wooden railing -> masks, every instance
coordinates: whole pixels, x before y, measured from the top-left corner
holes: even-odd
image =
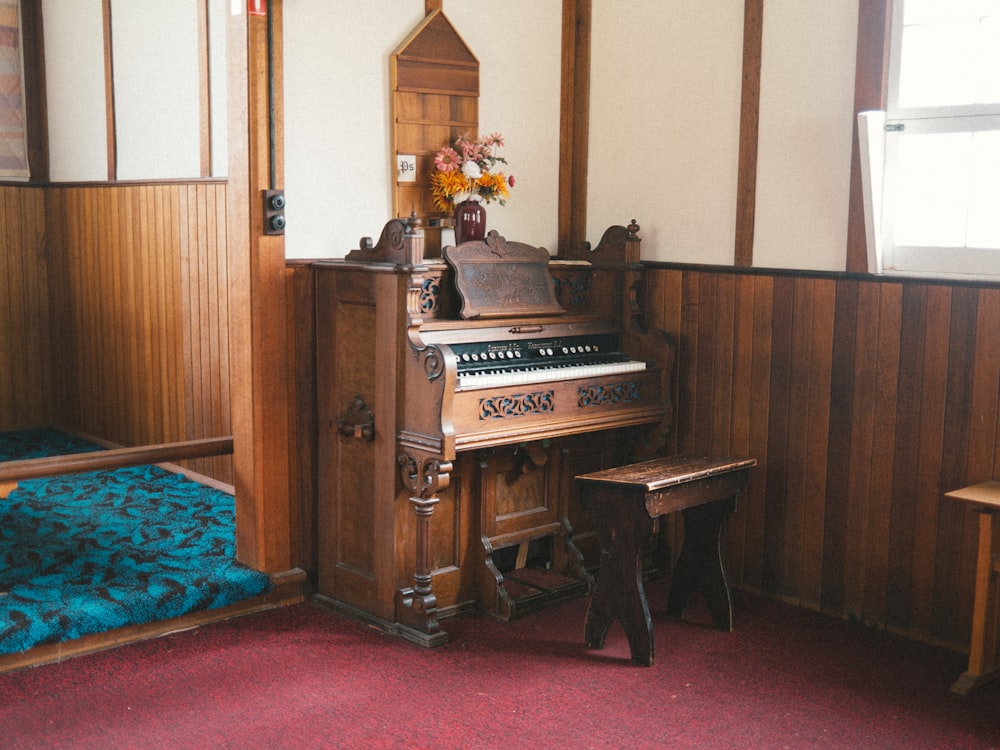
[[[233,454],[233,438],[228,436],[179,442],[113,449],[40,458],[0,462],[0,497],[5,497],[18,486],[19,481],[30,479],[93,471]]]

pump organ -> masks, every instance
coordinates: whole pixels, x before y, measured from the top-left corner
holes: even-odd
[[[546,250],[507,240],[493,232],[484,240],[444,249],[447,260],[423,258],[422,236],[411,221],[392,220],[376,244],[366,238],[343,260],[317,261],[317,372],[319,415],[319,600],[422,645],[435,646],[448,640],[438,618],[474,607],[505,620],[543,604],[587,592],[593,581],[586,566],[598,562],[597,544],[577,501],[573,476],[659,452],[671,423],[672,343],[665,334],[646,328],[642,306],[644,277],[636,225],[610,227],[599,244],[550,261]]]

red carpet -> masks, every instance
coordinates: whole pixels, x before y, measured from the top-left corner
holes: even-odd
[[[453,642],[432,651],[389,637],[309,603],[255,615],[53,665],[0,676],[0,745],[6,748],[655,748],[987,748],[1000,746],[1000,686],[996,683],[964,698],[948,692],[965,665],[965,656],[862,628],[779,603],[736,594],[736,631],[728,634],[663,615],[662,585],[650,587],[656,635],[656,665],[650,669],[631,665],[621,628],[612,626],[605,651],[587,651],[581,643],[586,599],[575,600],[507,624],[472,615],[443,621]]]

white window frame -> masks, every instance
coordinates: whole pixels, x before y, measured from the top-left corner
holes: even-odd
[[[913,246],[900,246],[893,243],[893,207],[892,194],[898,148],[902,134],[962,132],[1000,130],[1000,103],[959,106],[904,108],[897,106],[904,0],[893,1],[888,57],[888,87],[886,111],[861,112],[858,119],[869,272],[890,275],[921,276],[947,279],[1000,280],[1000,248]]]

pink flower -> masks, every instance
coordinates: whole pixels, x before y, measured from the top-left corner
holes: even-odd
[[[435,165],[440,172],[449,172],[458,168],[460,160],[457,152],[450,147],[444,147],[439,151],[435,157]]]
[[[510,188],[513,188],[515,184],[515,179],[513,175],[509,175],[507,181]]]
[[[501,147],[505,146],[503,136],[499,133],[493,133],[485,139],[486,145]]]

